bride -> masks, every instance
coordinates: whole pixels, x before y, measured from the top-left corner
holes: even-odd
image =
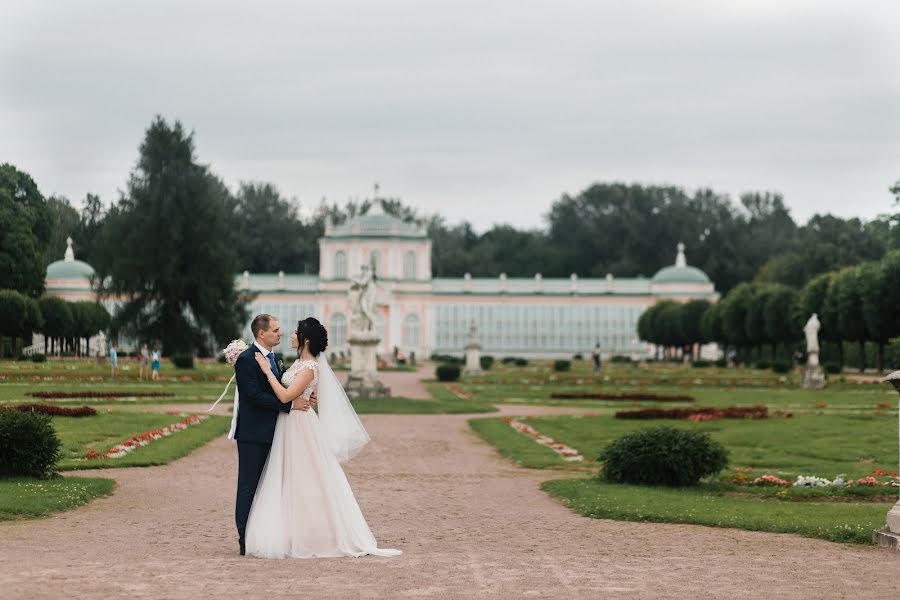
[[[309,558],[374,555],[387,557],[401,555],[400,550],[380,549],[363,516],[340,464],[356,454],[369,441],[369,437],[323,354],[327,344],[327,332],[317,319],[308,318],[300,322],[291,339],[291,346],[298,349],[298,358],[284,374],[280,384],[267,360],[258,353],[257,360],[279,400],[286,404],[299,396],[307,400],[315,390],[318,398],[319,414],[311,410],[279,414],[269,455],[254,498],[247,526],[246,554],[262,558]]]

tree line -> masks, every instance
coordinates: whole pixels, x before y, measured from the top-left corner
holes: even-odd
[[[479,234],[468,220],[450,225],[442,215],[421,213],[397,198],[374,198],[340,204],[323,200],[303,213],[300,204],[267,182],[243,182],[232,192],[210,166],[198,160],[193,134],[177,122],[169,123],[158,116],[150,124],[138,149],[138,158],[120,198],[110,204],[89,193],[78,212],[64,196],[44,198],[32,178],[9,164],[0,165],[0,263],[6,286],[35,299],[43,292],[46,264],[62,257],[67,236],[73,237],[76,256],[96,268],[96,285],[102,294],[126,299],[111,324],[111,334],[125,333],[141,340],[161,342],[165,353],[200,350],[237,336],[249,299],[234,289],[234,276],[240,272],[318,272],[318,243],[328,218],[337,223],[368,211],[377,200],[389,214],[424,225],[432,242],[432,272],[436,277],[487,276],[533,276],[536,271],[547,277],[649,276],[673,262],[676,243],[686,242],[689,263],[707,272],[720,292],[729,294],[745,282],[782,290],[776,284],[799,288],[815,275],[878,259],[900,246],[899,215],[889,215],[866,222],[819,214],[799,226],[777,192],[750,192],[736,200],[708,188],[689,192],[681,187],[597,182],[576,195],[563,195],[552,203],[541,228],[523,230],[499,224]]]
[[[890,251],[881,259],[822,273],[813,277],[800,289],[776,283],[746,282],[737,285],[716,304],[696,299],[685,303],[662,301],[643,313],[638,322],[638,333],[641,339],[658,346],[658,355],[671,355],[676,348],[694,352],[699,345],[715,342],[726,348],[734,349],[738,362],[749,363],[754,357],[762,357],[766,348],[768,356],[790,361],[794,352],[805,349],[803,327],[812,314],[817,314],[821,325],[818,338],[835,350],[835,362],[844,366],[848,344],[857,346],[853,352],[860,370],[866,369],[867,345],[873,345],[876,351],[875,363],[879,371],[883,371],[886,363],[886,351],[892,339],[900,335],[900,251]]]
[[[106,308],[101,304],[91,301],[81,301],[69,302],[57,297],[44,297],[37,299],[24,295],[16,290],[0,290],[0,357],[17,355],[30,341],[33,332],[45,335],[45,352],[50,353],[70,352],[81,355],[81,340],[85,341],[84,347],[88,346],[87,341],[109,327],[111,317]]]

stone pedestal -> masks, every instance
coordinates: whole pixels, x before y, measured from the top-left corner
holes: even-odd
[[[801,385],[803,389],[823,389],[826,385],[826,381],[825,374],[821,366],[817,365],[807,365],[804,370],[803,377]]]
[[[475,376],[484,374],[480,364],[480,355],[481,347],[478,343],[467,345],[465,349],[465,365],[463,373],[463,376]]]
[[[377,336],[368,336],[356,334],[351,334],[349,341],[351,357],[351,372],[344,390],[351,399],[363,399],[390,396],[390,390],[379,381],[377,371],[377,346],[380,340]]]
[[[873,541],[878,545],[900,551],[900,502],[899,500],[888,513],[886,519],[886,528],[873,531]],[[900,393],[900,371],[895,371],[886,377],[885,381],[892,383],[896,390]],[[900,413],[897,418],[900,419]]]

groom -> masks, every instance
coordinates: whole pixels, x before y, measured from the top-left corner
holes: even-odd
[[[238,478],[235,516],[241,555],[245,555],[245,531],[256,489],[271,448],[278,413],[293,410],[309,410],[312,401],[298,399],[290,403],[281,403],[274,394],[265,375],[256,362],[254,354],[260,353],[268,359],[274,373],[280,378],[282,373],[281,362],[276,360],[272,349],[280,343],[282,332],[278,321],[273,315],[261,314],[253,318],[250,328],[255,342],[240,355],[235,364],[235,371],[240,404],[234,438],[238,448]]]

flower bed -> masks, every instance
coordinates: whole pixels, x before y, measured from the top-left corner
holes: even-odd
[[[84,456],[87,460],[110,459],[121,458],[138,447],[145,446],[154,441],[200,423],[209,417],[205,415],[192,415],[181,420],[176,423],[151,431],[132,436],[131,438],[112,447],[105,454],[101,454],[95,450],[90,451]]]
[[[469,400],[474,400],[475,397],[457,386],[448,384],[444,386],[452,393],[458,397],[462,399]]]
[[[647,393],[597,393],[565,392],[551,393],[551,399],[587,399],[610,400],[640,400],[662,402],[694,402],[695,398],[691,396],[681,395],[667,395]]]
[[[561,456],[565,461],[582,461],[584,457],[579,451],[540,433],[530,425],[509,417],[503,417],[502,420],[507,423],[518,432],[529,436],[536,442],[553,450]]]
[[[768,474],[752,479],[752,485],[774,486],[802,488],[836,488],[860,486],[877,486],[900,487],[900,480],[897,473],[878,470],[865,477],[856,479],[845,479],[843,474],[836,475],[833,480],[813,475],[800,475],[793,482]],[[885,477],[886,479],[880,480],[876,477]],[[733,478],[732,481],[740,481]]]
[[[86,406],[78,407],[66,407],[54,406],[43,404],[17,404],[7,409],[22,412],[36,412],[52,416],[78,417],[91,416],[97,415],[97,411],[94,408]]]
[[[123,397],[172,397],[176,394],[172,392],[160,392],[156,391],[152,392],[128,391],[80,391],[76,392],[56,391],[32,391],[25,394],[27,396],[46,399],[63,399],[86,398],[102,398],[113,399]]]
[[[791,417],[793,413],[777,411],[770,414],[766,406],[759,405],[749,407],[706,408],[702,407],[694,408],[675,408],[671,409],[653,408],[615,412],[615,418],[620,419],[683,419],[695,421],[704,421],[722,419],[766,419],[770,417]]]

